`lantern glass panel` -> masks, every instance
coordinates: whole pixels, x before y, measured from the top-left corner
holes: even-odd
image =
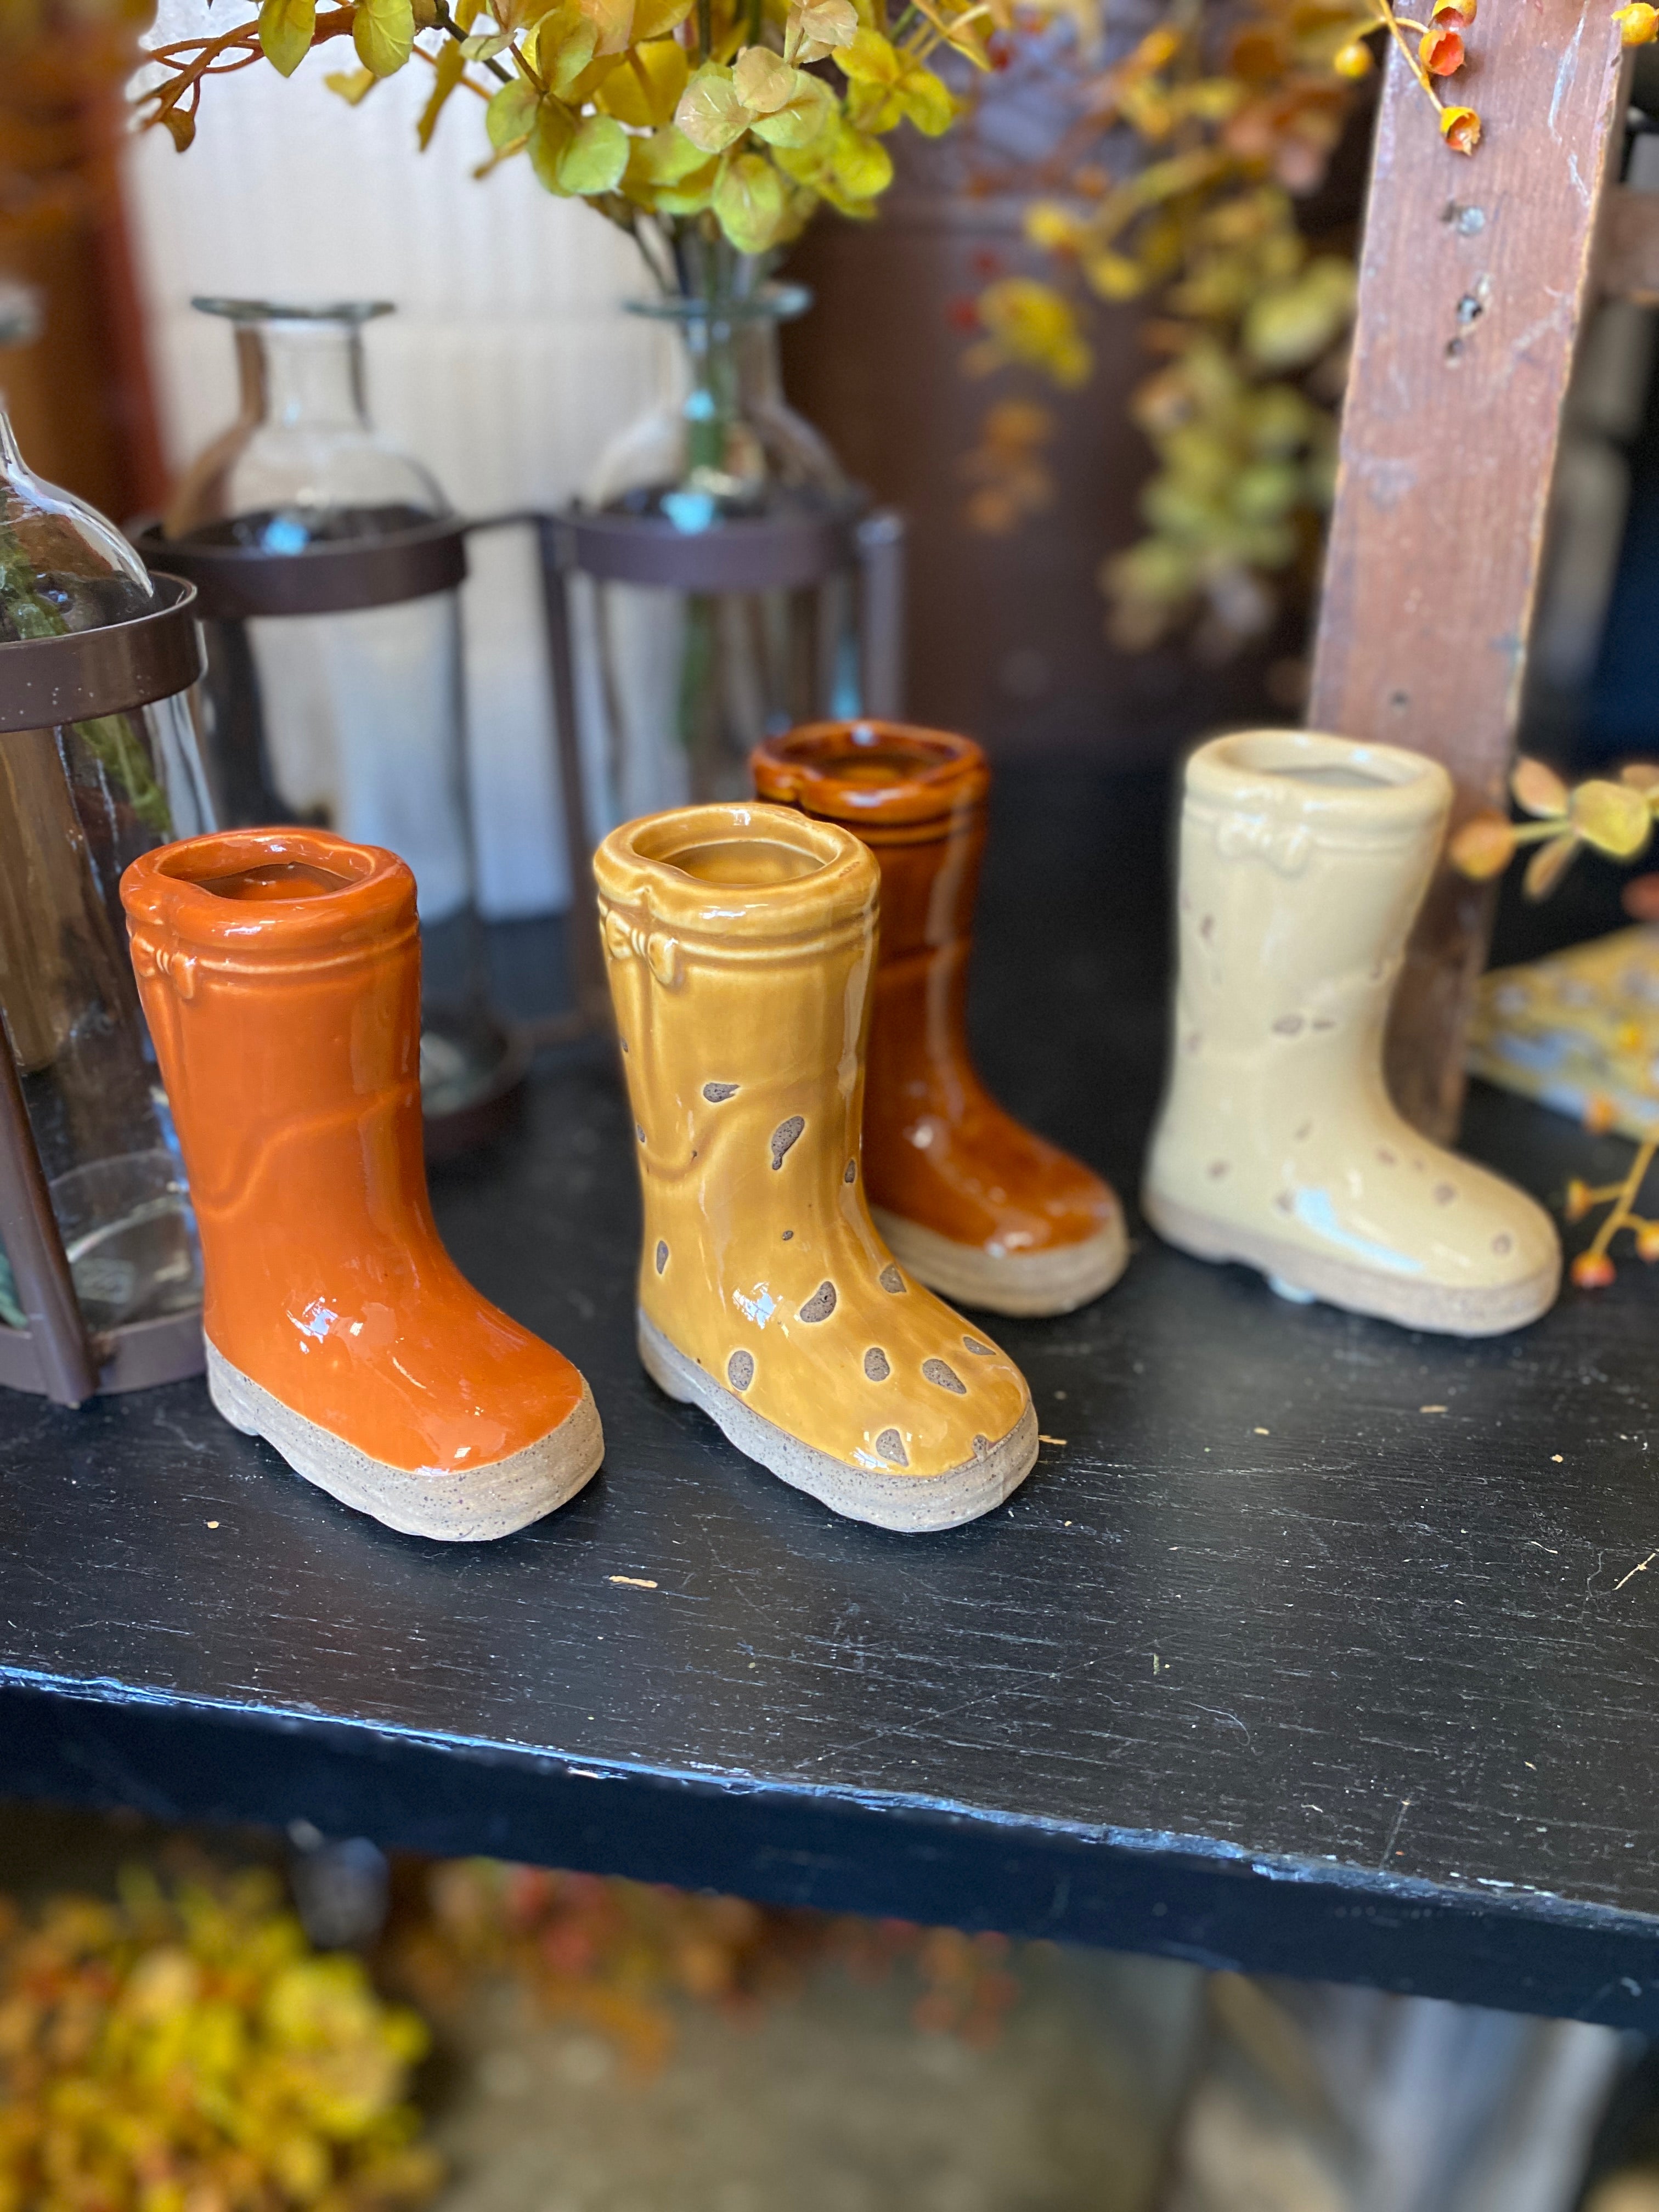
[[[201,1300],[199,1255],[175,1138],[134,987],[117,885],[127,862],[155,845],[214,826],[186,702],[179,697],[76,723],[0,735],[0,1015],[18,1073],[30,1126],[83,1315],[92,1329],[105,1329],[187,1310]],[[0,415],[0,642],[45,639],[132,619],[152,611],[155,590],[135,552],[105,519],[27,470],[4,415]],[[0,1255],[0,1323],[25,1323],[9,1269]]]

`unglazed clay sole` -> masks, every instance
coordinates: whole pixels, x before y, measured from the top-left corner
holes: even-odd
[[[207,1378],[211,1402],[233,1427],[268,1441],[296,1473],[343,1503],[402,1533],[451,1542],[483,1542],[507,1535],[550,1513],[580,1491],[597,1471],[605,1452],[598,1412],[586,1382],[578,1405],[554,1431],[505,1458],[467,1470],[407,1470],[378,1461],[333,1432],[292,1410],[223,1358],[210,1340],[206,1344]]]
[[[848,1517],[890,1530],[915,1534],[951,1528],[979,1517],[1004,1502],[1021,1483],[1037,1459],[1036,1412],[1029,1403],[1017,1426],[975,1457],[933,1477],[906,1477],[860,1468],[807,1445],[753,1410],[681,1352],[641,1312],[638,1316],[638,1343],[642,1363],[653,1381],[672,1399],[701,1407],[738,1449],[785,1481]]]
[[[1417,1329],[1473,1337],[1500,1334],[1525,1326],[1549,1310],[1559,1289],[1559,1261],[1515,1284],[1476,1291],[1419,1282],[1316,1255],[1279,1238],[1211,1218],[1148,1188],[1142,1189],[1142,1211],[1164,1240],[1205,1261],[1237,1261],[1255,1267],[1291,1294],[1304,1293],[1345,1309]]]
[[[981,1248],[963,1244],[884,1209],[871,1206],[872,1220],[893,1254],[919,1280],[949,1300],[1018,1317],[1050,1316],[1073,1311],[1101,1295],[1118,1279],[1127,1262],[1127,1241],[1121,1216],[1106,1229],[1084,1242],[1044,1251],[994,1255]]]

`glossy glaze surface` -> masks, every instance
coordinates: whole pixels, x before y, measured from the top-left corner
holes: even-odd
[[[725,805],[678,810],[623,826],[604,840],[594,858],[604,937],[638,1148],[645,1213],[638,1298],[642,1313],[672,1346],[777,1429],[844,1464],[921,1481],[959,1468],[1018,1426],[1030,1404],[1023,1377],[1009,1359],[896,1264],[869,1218],[861,1162],[864,1049],[879,877],[870,852],[847,831],[774,806]]]
[[[184,1152],[204,1257],[206,1336],[227,1362],[294,1411],[392,1468],[452,1473],[498,1462],[546,1436],[577,1407],[584,1385],[571,1363],[483,1300],[456,1270],[439,1239],[427,1197],[418,1079],[420,960],[413,875],[394,854],[306,828],[228,832],[166,847],[134,862],[121,882],[136,971]]]
[[[1487,1300],[1493,1313],[1530,1319],[1553,1297],[1559,1249],[1550,1218],[1533,1200],[1490,1172],[1427,1142],[1399,1115],[1385,1091],[1382,1036],[1407,937],[1440,849],[1452,792],[1441,766],[1410,751],[1310,732],[1254,731],[1202,745],[1188,763],[1181,828],[1178,988],[1171,1075],[1149,1154],[1145,1196],[1150,1218],[1190,1249],[1201,1249],[1192,1224],[1207,1224],[1212,1255],[1269,1260],[1288,1285],[1427,1327],[1466,1328]],[[1316,1279],[1303,1267],[1340,1269],[1340,1279]]]
[[[1013,1119],[989,1095],[975,1070],[967,1042],[965,1012],[972,920],[984,845],[989,770],[981,750],[965,737],[909,726],[868,720],[807,725],[760,745],[750,763],[759,795],[849,828],[872,850],[881,872],[880,933],[869,1048],[864,1134],[871,1204],[950,1241],[996,1257],[1049,1254],[1121,1229],[1121,1210],[1109,1186],[1079,1163]]]

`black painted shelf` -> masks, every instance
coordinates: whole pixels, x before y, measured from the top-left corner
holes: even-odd
[[[1050,1446],[1017,1498],[989,1519],[942,1536],[906,1539],[844,1522],[753,1467],[643,1379],[630,1342],[635,1206],[626,1115],[604,1054],[586,1050],[540,1076],[523,1129],[435,1188],[451,1249],[480,1286],[575,1358],[594,1385],[610,1447],[601,1477],[561,1515],[499,1546],[447,1550],[392,1534],[336,1505],[217,1420],[197,1382],[66,1412],[0,1392],[0,1793],[135,1806],[161,1818],[289,1821],[446,1853],[476,1850],[797,1901],[1075,1940],[1659,2028],[1656,1713],[1659,1711],[1659,1494],[1650,1445],[1659,1280],[1634,1262],[1517,1338],[1471,1346],[1280,1302],[1243,1271],[1201,1267],[1142,1238],[1126,1281],[1082,1315],[995,1329],[1029,1374]],[[1009,1103],[1132,1188],[1163,1053],[1164,793],[1153,780],[1029,774],[1006,777],[985,904],[976,1017],[986,1067]],[[1629,1151],[1491,1092],[1474,1095],[1468,1146],[1552,1200],[1574,1172],[1603,1177]]]

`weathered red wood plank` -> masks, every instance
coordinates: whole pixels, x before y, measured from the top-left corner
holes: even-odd
[[[1460,816],[1498,799],[1512,749],[1563,401],[1588,294],[1598,213],[1624,95],[1619,32],[1601,0],[1498,0],[1482,12],[1455,96],[1480,112],[1486,137],[1472,158],[1444,147],[1428,103],[1396,52],[1381,100],[1362,260],[1358,320],[1309,709],[1312,726],[1411,746],[1443,760],[1455,778]],[[1489,934],[1491,897],[1443,872],[1431,890],[1409,953],[1390,1032],[1389,1074],[1401,1110],[1436,1134],[1455,1128],[1462,1096],[1462,1033]]]

